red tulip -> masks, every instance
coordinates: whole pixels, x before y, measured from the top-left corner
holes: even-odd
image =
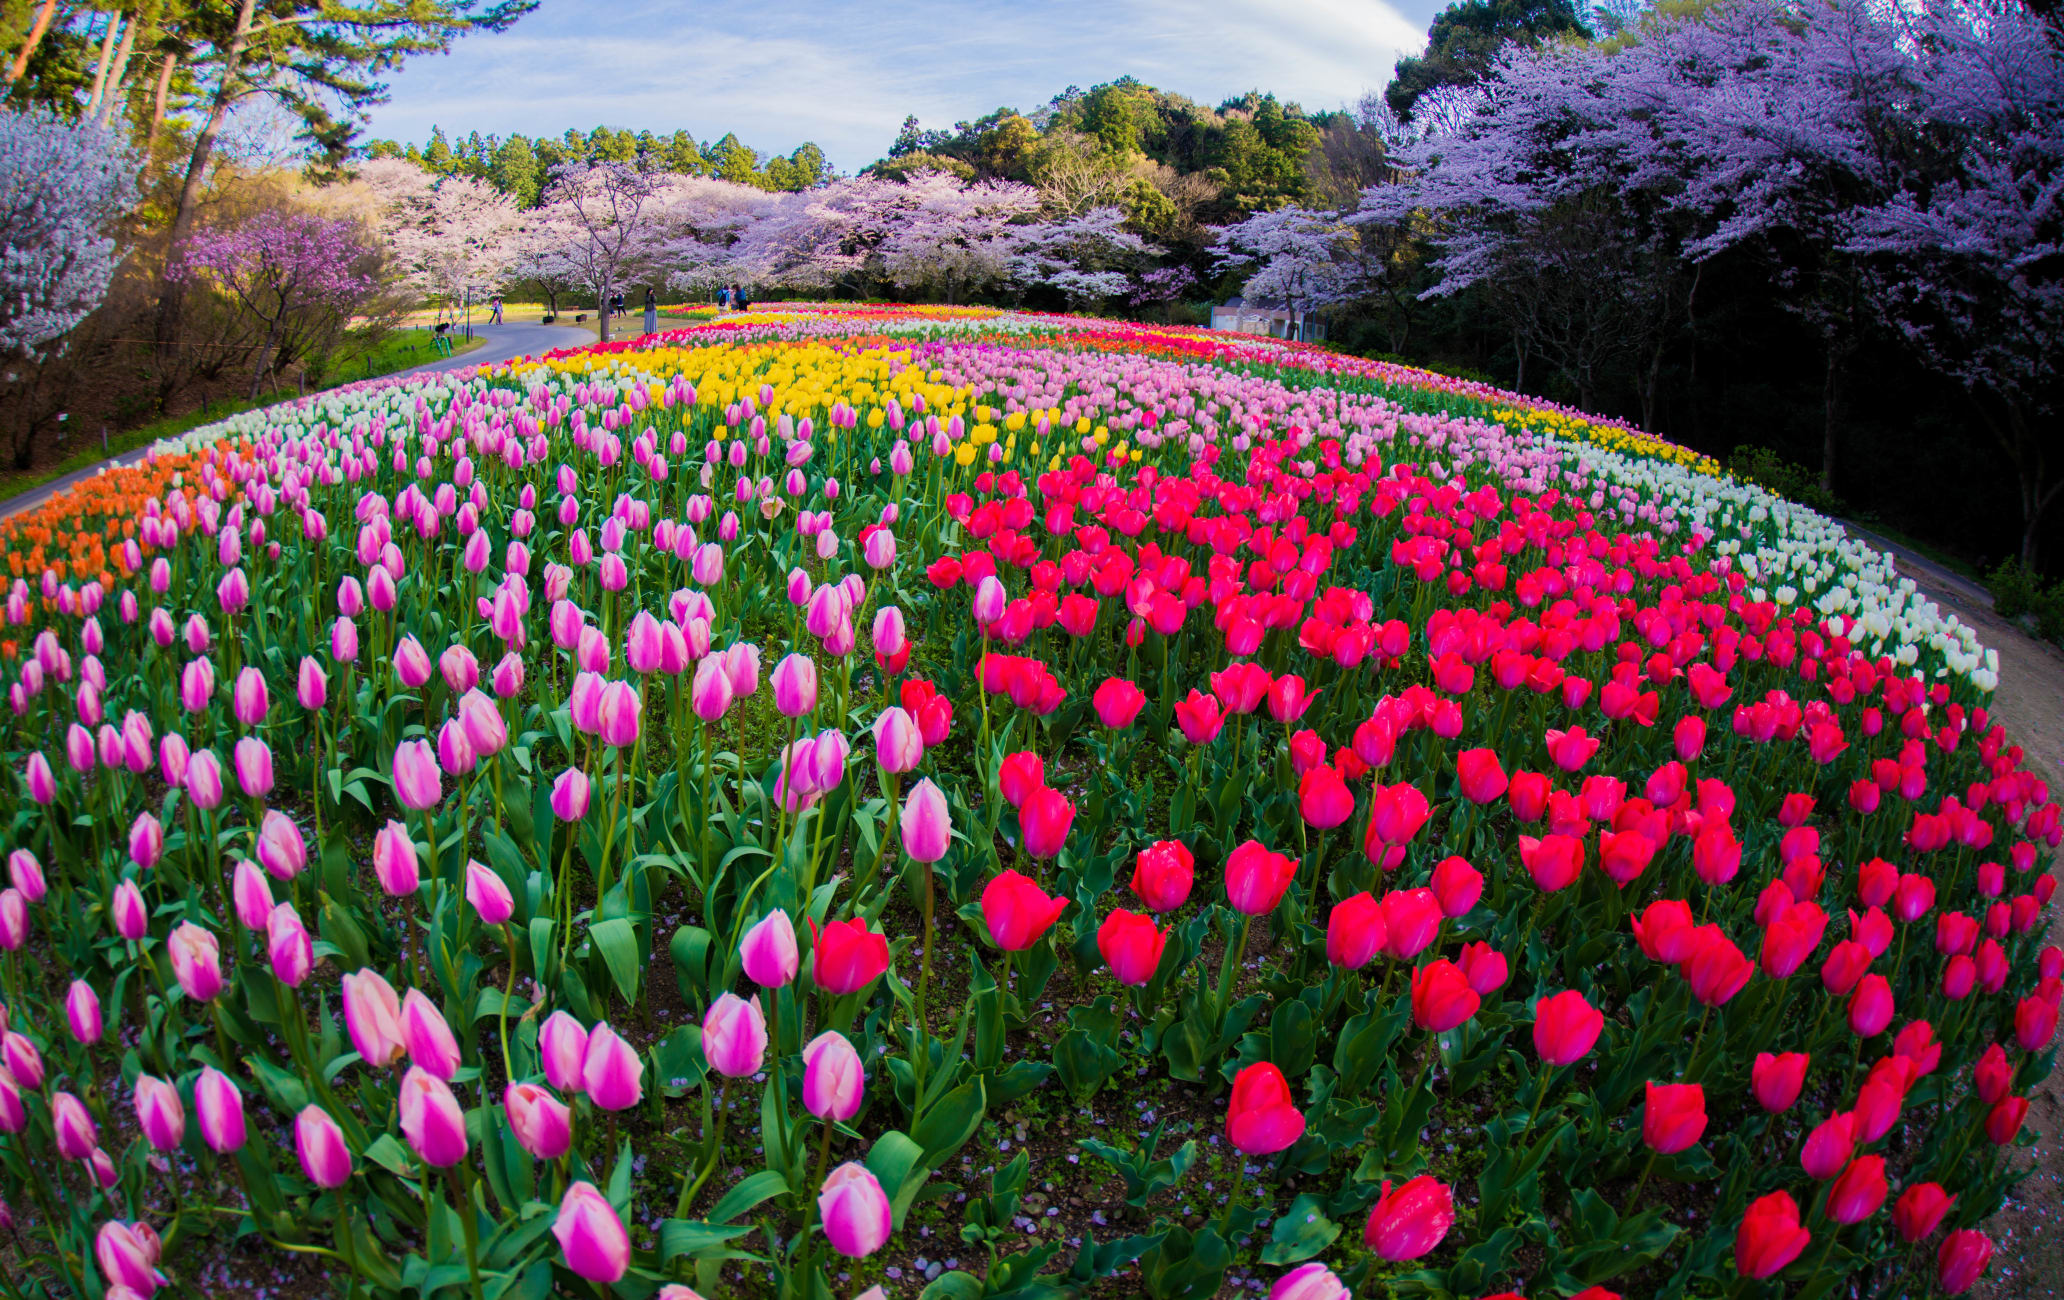
[[[1547,1066],[1561,1066],[1574,1063],[1589,1052],[1601,1033],[1604,1023],[1603,1014],[1591,1005],[1579,990],[1568,990],[1538,999],[1533,1035],[1539,1057]]]
[[[1369,824],[1365,839],[1365,851],[1372,861],[1382,861],[1378,847],[1401,846],[1409,842],[1430,818],[1430,808],[1423,792],[1409,783],[1378,787],[1373,797]]]
[[[1384,953],[1397,960],[1408,960],[1418,955],[1438,936],[1441,914],[1437,900],[1429,888],[1388,891],[1381,901],[1385,928]]]
[[[1982,1101],[1989,1106],[2008,1094],[2012,1087],[2014,1072],[2006,1057],[2004,1050],[1997,1042],[1989,1045],[1973,1069],[1974,1090]]]
[[[1799,1257],[1811,1239],[1810,1233],[1801,1225],[1798,1205],[1788,1193],[1779,1191],[1757,1199],[1748,1207],[1736,1236],[1735,1251],[1738,1272],[1745,1277],[1756,1279],[1766,1278],[1781,1271]]]
[[[1249,661],[1230,665],[1224,670],[1209,674],[1212,691],[1227,713],[1244,714],[1253,712],[1265,699],[1272,684],[1271,674],[1264,668]]]
[[[1932,1234],[1953,1206],[1956,1198],[1947,1194],[1940,1184],[1928,1182],[1909,1186],[1895,1204],[1893,1215],[1894,1224],[1902,1239],[1910,1244]]]
[[[1745,955],[1716,926],[1699,927],[1690,952],[1682,968],[1696,999],[1707,1007],[1723,1005],[1744,988],[1755,969]]]
[[[1958,1295],[1969,1289],[1985,1271],[1994,1249],[1990,1239],[1976,1230],[1965,1229],[1951,1232],[1943,1241],[1938,1251],[1938,1285],[1948,1295]]]
[[[1105,727],[1117,730],[1129,729],[1146,703],[1146,694],[1133,682],[1117,677],[1109,677],[1099,686],[1092,698],[1092,703],[1099,720]]]
[[[2010,1143],[2017,1137],[2025,1119],[2030,1103],[2027,1097],[2009,1095],[1994,1103],[1985,1120],[1985,1129],[1988,1139],[1996,1145],[2004,1146]]]
[[[1289,1085],[1279,1068],[1269,1062],[1257,1062],[1240,1071],[1234,1081],[1226,1119],[1226,1134],[1233,1147],[1247,1155],[1265,1155],[1286,1150],[1305,1133],[1305,1116],[1293,1105]]]
[[[2023,1049],[2031,1053],[2041,1051],[2055,1035],[2059,1019],[2060,1006],[2057,1001],[2045,998],[2038,994],[2021,998],[2016,1006],[2014,1017],[2016,1040]]]
[[[1044,764],[1038,755],[1027,751],[1019,751],[1005,757],[998,769],[998,784],[1001,795],[1012,807],[1021,809],[1028,797],[1045,785]]]
[[[1508,778],[1495,752],[1487,747],[1462,751],[1457,757],[1457,771],[1460,788],[1465,798],[1480,806],[1493,802],[1505,794],[1509,784]]]
[[[1268,850],[1257,841],[1250,839],[1235,848],[1227,860],[1224,870],[1228,901],[1237,910],[1249,916],[1259,916],[1272,911],[1280,901],[1295,875],[1298,863],[1294,858]]]
[[[1776,1055],[1758,1053],[1752,1068],[1752,1086],[1760,1107],[1771,1113],[1781,1113],[1794,1105],[1802,1089],[1810,1059],[1806,1053],[1787,1053]]]
[[[1131,987],[1144,986],[1154,977],[1166,946],[1168,934],[1156,927],[1152,918],[1120,909],[1112,912],[1098,929],[1097,948],[1119,983]]]
[[[1452,1228],[1455,1216],[1451,1188],[1429,1175],[1421,1175],[1396,1188],[1387,1179],[1365,1225],[1364,1240],[1382,1259],[1396,1263],[1418,1258],[1436,1248]]]
[[[1842,1112],[1832,1116],[1815,1127],[1809,1134],[1802,1149],[1801,1166],[1814,1180],[1825,1181],[1835,1176],[1847,1163],[1855,1147],[1855,1121],[1852,1113]]]
[[[1354,796],[1336,770],[1330,766],[1320,764],[1303,774],[1298,791],[1301,816],[1308,825],[1319,830],[1329,830],[1346,822],[1354,810]]]
[[[1802,902],[1787,907],[1771,920],[1764,933],[1761,955],[1761,964],[1765,974],[1773,978],[1785,978],[1799,969],[1820,943],[1826,929],[1827,915],[1816,903]]]
[[[1386,933],[1382,906],[1365,890],[1337,903],[1328,915],[1326,949],[1329,962],[1347,969],[1360,969],[1384,949]]]
[[[1223,726],[1223,712],[1217,698],[1193,689],[1188,696],[1174,706],[1175,718],[1186,740],[1193,746],[1207,745],[1218,736]]]
[[[1883,1204],[1889,1191],[1884,1173],[1885,1159],[1878,1155],[1867,1155],[1854,1159],[1829,1186],[1826,1212],[1830,1218],[1841,1224],[1858,1223],[1873,1216]]]
[[[1431,887],[1443,916],[1453,920],[1465,915],[1477,905],[1484,891],[1484,876],[1461,857],[1451,856],[1436,866],[1432,875]]]
[[[1437,959],[1414,971],[1411,984],[1411,998],[1414,1020],[1418,1027],[1432,1033],[1441,1033],[1454,1028],[1471,1018],[1479,1008],[1481,999],[1459,967],[1447,959]]]
[[[1056,856],[1065,844],[1076,813],[1073,803],[1054,789],[1042,786],[1027,797],[1020,811],[1020,820],[1026,852],[1036,858],[1050,858]]]
[[[1457,959],[1457,965],[1463,972],[1471,988],[1483,998],[1503,987],[1509,977],[1509,964],[1505,956],[1483,942],[1473,942],[1464,946]]]
[[[1160,840],[1139,852],[1131,885],[1133,891],[1150,911],[1161,912],[1180,908],[1189,896],[1194,880],[1194,856],[1184,844],[1175,840]]]
[[[1872,974],[1862,977],[1849,997],[1847,1009],[1850,1026],[1859,1038],[1870,1038],[1883,1031],[1891,1022],[1895,1009],[1889,981],[1882,975]]]
[[[1539,839],[1524,835],[1518,837],[1521,859],[1537,886],[1545,892],[1559,891],[1575,882],[1582,868],[1584,853],[1583,842],[1575,837],[1561,834],[1551,834]]]
[[[1643,1141],[1653,1150],[1661,1154],[1672,1154],[1689,1148],[1697,1142],[1705,1130],[1708,1120],[1702,1086],[1697,1084],[1676,1084],[1660,1085],[1650,1080],[1647,1085],[1643,1119]]]
[[[1656,900],[1629,920],[1640,948],[1650,959],[1675,964],[1681,962],[1689,952],[1695,925],[1691,906],[1683,900]]]
[[[1008,951],[1022,951],[1029,948],[1042,937],[1069,904],[1065,899],[1047,896],[1035,881],[1014,870],[1007,870],[992,878],[981,895],[981,910],[992,940],[998,948]]]
[[[866,918],[856,917],[820,926],[814,919],[807,920],[814,937],[814,978],[820,987],[834,994],[853,993],[865,987],[886,970],[889,959],[888,941],[883,934],[869,931]]]
[[[1549,799],[1550,781],[1545,774],[1519,770],[1511,775],[1506,795],[1514,820],[1524,823],[1538,822],[1545,813]]]

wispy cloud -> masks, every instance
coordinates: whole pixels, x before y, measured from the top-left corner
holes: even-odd
[[[1086,86],[1127,74],[1209,104],[1257,88],[1315,108],[1345,105],[1387,81],[1396,56],[1420,46],[1435,0],[1179,0],[890,0],[870,5],[782,0],[720,6],[639,0],[549,0],[507,33],[466,37],[449,56],[416,60],[392,77],[392,99],[371,117],[375,136],[421,140],[435,124],[449,132],[552,134],[603,123],[715,137],[732,130],[753,147],[783,152],[814,139],[843,170],[861,167],[885,151],[906,113],[943,127],[1005,105],[1030,110],[1070,84]]]

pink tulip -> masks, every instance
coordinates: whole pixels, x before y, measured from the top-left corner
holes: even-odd
[[[149,871],[163,855],[165,837],[162,825],[152,813],[144,812],[139,814],[133,822],[128,835],[128,849],[131,860],[142,870]]]
[[[740,944],[740,954],[746,975],[762,988],[771,989],[784,987],[794,979],[799,969],[799,953],[796,933],[787,912],[778,909],[769,913],[747,931]]]
[[[10,887],[0,893],[0,949],[11,952],[19,950],[26,941],[28,930],[27,902],[19,890]]]
[[[295,1126],[296,1151],[304,1174],[314,1185],[326,1189],[335,1189],[347,1183],[353,1171],[353,1160],[341,1129],[325,1110],[310,1104],[297,1115]]]
[[[539,1034],[540,1053],[548,1082],[561,1092],[576,1093],[584,1089],[583,1068],[589,1037],[588,1031],[567,1012],[560,1009],[547,1018]]]
[[[300,831],[291,820],[275,810],[268,810],[261,819],[257,847],[258,860],[275,879],[292,880],[306,867],[306,844]]]
[[[568,768],[555,779],[550,796],[550,804],[554,817],[559,821],[571,823],[582,819],[588,808],[590,796],[590,784],[585,774],[578,768]]]
[[[592,1103],[604,1110],[621,1111],[637,1105],[642,1096],[643,1061],[629,1044],[605,1023],[595,1027],[588,1037],[581,1067],[581,1085]]]
[[[612,681],[605,686],[600,705],[598,734],[604,744],[619,748],[627,748],[635,744],[639,736],[642,701],[636,686],[624,681]]]
[[[768,1043],[765,1021],[757,1000],[747,1001],[727,991],[713,1001],[705,1012],[702,1027],[702,1040],[705,1056],[710,1068],[727,1077],[744,1078],[757,1073],[762,1066]]]
[[[505,1114],[519,1145],[529,1154],[538,1160],[554,1160],[566,1154],[571,1145],[572,1123],[570,1109],[540,1085],[520,1082],[508,1088],[504,1097]]]
[[[55,780],[48,761],[40,751],[30,755],[25,768],[25,777],[32,801],[40,805],[48,805],[53,801],[55,794]]]
[[[189,998],[198,1002],[211,1002],[222,990],[224,982],[220,967],[219,943],[213,934],[189,922],[184,922],[173,930],[166,943],[176,980]]]
[[[700,721],[709,723],[721,720],[734,698],[734,692],[725,659],[720,655],[712,655],[704,658],[698,663],[690,690],[691,707]]]
[[[403,1077],[398,1104],[400,1128],[411,1149],[428,1165],[441,1168],[452,1166],[465,1158],[468,1147],[463,1111],[446,1082],[420,1067],[411,1067]]]
[[[428,652],[413,634],[405,634],[393,650],[393,662],[397,676],[406,688],[412,690],[422,687],[429,681],[433,668]]]
[[[811,1041],[804,1049],[805,1074],[803,1092],[804,1107],[813,1115],[828,1123],[848,1121],[857,1113],[864,1096],[864,1072],[860,1056],[841,1033],[828,1030]]]
[[[884,772],[899,774],[914,770],[923,758],[925,748],[919,729],[909,713],[900,706],[890,706],[879,715],[872,729],[877,748],[877,759]]]
[[[304,656],[299,665],[297,676],[297,699],[303,709],[312,712],[321,711],[326,705],[328,681],[327,673],[313,656]]]
[[[313,966],[312,938],[291,902],[282,902],[273,909],[266,923],[268,959],[274,976],[288,988],[298,988],[307,978]]]
[[[111,1288],[120,1287],[146,1297],[154,1294],[164,1283],[164,1278],[157,1270],[157,1236],[144,1225],[111,1221],[102,1224],[95,1237],[94,1256],[100,1272]]]
[[[393,787],[397,798],[406,808],[419,811],[433,808],[441,799],[440,771],[437,756],[426,741],[418,739],[403,742],[395,752],[392,765]]]
[[[782,716],[794,719],[812,713],[817,705],[818,681],[816,667],[813,660],[801,653],[790,653],[775,666],[770,678],[777,710]]]
[[[951,817],[944,793],[927,777],[919,781],[906,798],[902,811],[899,829],[905,853],[914,861],[934,864],[945,856],[951,842]]]
[[[893,1224],[891,1205],[875,1175],[859,1162],[847,1162],[837,1167],[827,1177],[818,1196],[818,1207],[825,1234],[834,1249],[851,1258],[863,1258],[881,1248],[890,1236]]]
[[[342,999],[347,1031],[355,1048],[369,1068],[383,1069],[401,1060],[408,1051],[402,1032],[400,1004],[394,989],[376,970],[364,969],[345,975],[341,982]]]
[[[400,1019],[402,1040],[413,1065],[447,1083],[455,1075],[461,1060],[461,1054],[453,1032],[435,1005],[419,990],[411,989],[402,1001]]]
[[[233,1081],[212,1067],[205,1067],[194,1086],[195,1109],[204,1142],[214,1153],[225,1154],[241,1149],[246,1139],[246,1127],[242,1094]]]
[[[254,667],[247,666],[239,672],[232,689],[232,712],[238,722],[245,727],[255,727],[262,724],[269,709],[269,695],[263,675]]]
[[[9,881],[30,904],[40,902],[47,892],[47,882],[43,868],[33,853],[26,849],[16,849],[9,854]]]
[[[507,725],[496,702],[477,690],[469,690],[459,701],[459,718],[463,731],[477,758],[490,758],[506,747],[508,736]]]
[[[420,886],[419,864],[416,846],[408,830],[399,822],[389,820],[375,836],[373,848],[374,871],[383,891],[392,897],[405,897],[417,893]]]
[[[139,888],[134,880],[124,880],[118,884],[109,905],[110,915],[118,935],[126,940],[137,941],[148,935],[149,913]]]
[[[50,1111],[57,1152],[61,1158],[73,1161],[86,1161],[97,1146],[97,1129],[85,1105],[69,1091],[58,1091],[50,1098]]]
[[[74,980],[69,987],[65,1005],[70,1032],[77,1042],[89,1046],[100,1041],[104,1029],[101,1005],[97,995],[90,985],[80,980]]]
[[[507,922],[513,914],[513,897],[509,888],[499,875],[477,861],[469,860],[466,870],[466,899],[484,923],[491,926],[499,926]]]
[[[255,931],[264,929],[274,906],[274,901],[264,872],[250,858],[238,861],[232,880],[232,902],[240,923],[247,929]]]
[[[11,1030],[0,1035],[0,1065],[22,1087],[32,1092],[40,1089],[44,1079],[44,1066],[39,1052],[32,1042],[20,1032]]]
[[[630,1250],[628,1235],[615,1209],[592,1183],[577,1180],[568,1187],[551,1230],[561,1246],[568,1269],[592,1282],[612,1284],[620,1280],[628,1269]]]
[[[149,1075],[139,1075],[135,1088],[134,1102],[139,1128],[152,1148],[161,1152],[168,1152],[180,1147],[185,1131],[185,1111],[177,1088],[172,1084]]]
[[[265,742],[252,737],[245,737],[237,742],[233,751],[233,764],[240,789],[248,798],[261,799],[270,792],[274,783],[274,769],[271,751]]]

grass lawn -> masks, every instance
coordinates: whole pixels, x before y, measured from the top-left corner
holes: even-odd
[[[242,399],[212,402],[198,410],[164,418],[108,436],[105,447],[97,439],[89,440],[62,462],[25,471],[0,473],[0,502],[112,456],[119,455],[240,412],[293,399],[301,394],[296,389],[282,389],[261,395],[255,402]],[[326,387],[336,387],[401,370],[436,359],[428,330],[405,328],[394,330],[361,357],[339,362]],[[454,340],[454,356],[484,346],[485,339]]]

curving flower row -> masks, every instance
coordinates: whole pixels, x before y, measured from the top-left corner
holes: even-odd
[[[1266,1285],[1276,1297],[1752,1295],[1849,1285],[1958,1293],[1975,1283],[2064,1001],[2064,952],[2040,944],[2064,817],[1988,708],[1997,662],[1840,529],[1647,434],[1424,372],[1237,336],[1013,313],[833,309],[766,313],[489,369],[351,387],[193,432],[4,531],[8,887],[0,891],[0,1201],[20,1295],[144,1296],[197,1282],[243,1237],[319,1267],[348,1295],[616,1295],[1061,1294],[1119,1275],[1156,1298]]]

